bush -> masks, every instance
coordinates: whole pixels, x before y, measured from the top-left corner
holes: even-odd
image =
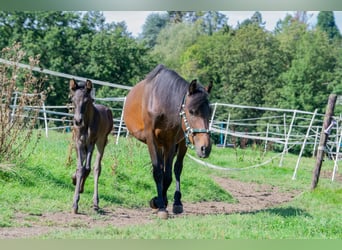
[[[5,48],[0,52],[0,57],[8,61],[0,64],[0,99],[1,103],[0,108],[0,170],[3,170],[4,166],[8,166],[8,163],[13,163],[22,161],[34,150],[34,146],[38,141],[40,136],[40,132],[35,132],[38,125],[39,111],[45,99],[45,91],[42,90],[43,79],[35,77],[32,70],[39,62],[39,57],[29,58],[30,69],[19,67],[19,62],[24,58],[25,53],[21,48],[20,44],[15,44],[11,47]]]

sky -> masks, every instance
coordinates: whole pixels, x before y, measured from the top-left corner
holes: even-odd
[[[145,22],[147,16],[153,12],[151,11],[103,11],[104,15],[106,19],[106,22],[118,22],[125,21],[128,28],[128,31],[132,33],[132,35],[136,37],[142,31],[142,27]],[[292,14],[294,13],[290,11],[259,11],[262,15],[263,21],[266,22],[265,26],[267,30],[272,31],[274,28],[278,20],[284,19],[287,13]],[[240,21],[240,23],[244,20],[251,17],[255,11],[222,11],[228,18],[228,25],[235,27]],[[334,11],[335,21],[341,33],[342,33],[342,11]],[[313,25],[317,22],[317,17],[318,11],[308,11],[309,23]]]

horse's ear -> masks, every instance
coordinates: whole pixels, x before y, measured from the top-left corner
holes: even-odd
[[[192,81],[189,86],[189,92],[188,90],[189,95],[190,95],[194,94],[197,88],[197,80],[196,79],[192,80]]]
[[[74,80],[76,79],[71,79],[69,83],[69,88],[71,91],[75,91],[76,90],[78,86],[76,81]]]
[[[206,87],[206,91],[207,91],[209,95],[210,93],[210,92],[213,86],[213,81],[210,81],[209,85]]]
[[[92,82],[89,80],[87,80],[86,83],[86,88],[89,93],[92,89]]]

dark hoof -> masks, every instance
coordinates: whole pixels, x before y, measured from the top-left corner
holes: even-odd
[[[153,209],[158,209],[158,207],[156,203],[156,199],[158,198],[155,197],[151,199],[149,205],[150,203],[150,207]]]
[[[176,214],[181,214],[183,211],[183,206],[181,205],[173,205],[173,213]]]
[[[157,204],[157,197],[155,197],[151,199],[149,203],[151,208],[154,209],[158,209],[159,207]],[[166,200],[164,206],[165,204],[165,209],[168,205],[168,200]]]
[[[168,211],[166,210],[159,210],[157,214],[158,218],[163,219],[168,219]]]

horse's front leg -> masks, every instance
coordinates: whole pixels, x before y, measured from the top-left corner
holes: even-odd
[[[98,181],[101,174],[101,163],[104,152],[104,149],[106,145],[107,140],[103,141],[105,142],[98,142],[97,145],[97,151],[95,163],[94,168],[94,188],[93,203],[93,207],[96,212],[99,208],[99,204],[98,187]]]
[[[89,143],[87,146],[86,162],[85,165],[85,174],[84,179],[82,183],[82,188],[84,188],[84,185],[86,180],[90,173],[91,169],[91,164],[92,156],[95,144],[93,143]]]
[[[165,219],[169,218],[168,217],[168,213],[166,209],[165,202],[163,196],[163,190],[164,170],[162,152],[157,146],[155,142],[156,141],[147,141],[147,143],[152,163],[153,171],[153,177],[156,184],[157,192],[157,197],[152,199],[150,202],[150,206],[153,208],[158,208],[158,217]]]
[[[176,182],[176,190],[174,196],[173,213],[178,214],[182,213],[183,211],[183,205],[181,201],[181,192],[180,177],[182,172],[183,166],[183,162],[185,154],[186,154],[187,148],[185,144],[185,141],[183,141],[178,144],[178,151],[176,161],[174,165],[174,171]]]
[[[83,146],[78,144],[77,144],[76,148],[77,154],[77,167],[76,172],[73,177],[74,182],[75,186],[75,191],[73,201],[73,213],[76,214],[78,213],[78,204],[80,197],[80,193],[83,193],[82,184],[85,174],[85,167],[84,169],[83,164],[85,157],[85,150]]]

